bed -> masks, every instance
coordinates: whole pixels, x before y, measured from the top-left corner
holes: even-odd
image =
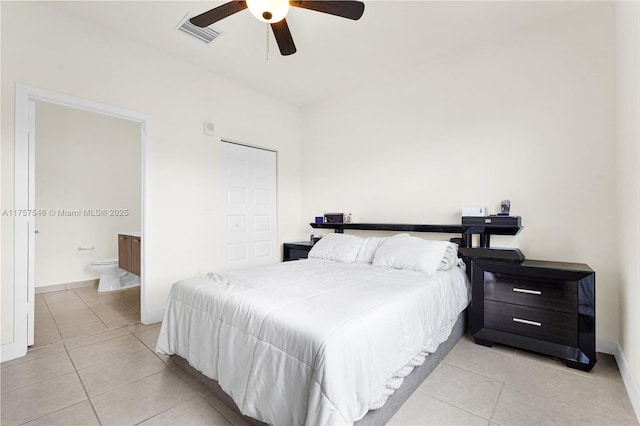
[[[469,282],[452,243],[426,241],[406,235],[364,238],[331,233],[313,247],[309,259],[223,273],[213,273],[180,281],[172,287],[156,349],[160,353],[173,356],[184,369],[198,378],[242,414],[263,423],[282,425],[384,424],[461,336],[464,330],[464,311],[470,301]]]

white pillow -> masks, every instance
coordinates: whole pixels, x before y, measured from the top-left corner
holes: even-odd
[[[449,243],[446,249],[440,265],[437,270],[445,271],[451,269],[459,263],[458,252],[458,246],[454,243]]]
[[[401,236],[409,236],[409,234],[399,234],[389,237],[369,237],[365,238],[356,259],[356,262],[368,263],[372,263],[375,253],[379,246],[389,239],[394,237]]]
[[[452,250],[458,251],[454,244],[446,241],[440,241],[426,240],[415,237],[407,236],[398,236],[390,238],[380,245],[375,253],[372,264],[376,266],[399,269],[412,270],[429,274],[434,274],[439,270],[441,266],[451,268],[456,264],[450,265],[449,259],[443,266],[443,260],[448,251],[450,254]]]
[[[315,243],[308,255],[309,258],[315,258],[335,261],[347,263],[354,263],[363,241],[363,238],[352,235],[337,233],[332,233],[325,236]]]

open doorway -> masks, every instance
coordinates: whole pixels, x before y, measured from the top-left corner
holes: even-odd
[[[28,343],[38,346],[134,323],[140,322],[140,268],[134,269],[125,261],[131,257],[134,247],[123,250],[122,240],[137,241],[135,249],[139,259],[142,216],[142,198],[141,123],[43,101],[35,101],[34,177],[35,237],[34,274],[35,300],[34,340]]]
[[[150,184],[151,170],[150,152],[152,123],[149,116],[128,110],[21,84],[16,84],[15,97],[15,158],[14,207],[16,211],[29,212],[36,212],[34,196],[35,168],[34,164],[35,120],[35,101],[42,101],[141,123],[142,171],[142,223],[141,232],[145,237],[141,244],[140,265],[140,275],[142,284],[140,288],[140,313],[142,322],[152,322],[153,318],[147,306],[149,288],[145,283],[147,256],[149,217],[151,198]],[[14,276],[12,302],[5,305],[12,307],[13,328],[13,340],[2,345],[2,362],[26,355],[28,342],[33,340],[35,285],[34,257],[35,253],[35,215],[27,214],[14,217]]]

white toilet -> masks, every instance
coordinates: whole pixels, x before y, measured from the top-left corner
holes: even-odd
[[[94,271],[100,274],[98,289],[98,292],[107,292],[126,289],[140,286],[140,277],[130,273],[118,267],[118,258],[109,259],[90,262],[90,268]]]

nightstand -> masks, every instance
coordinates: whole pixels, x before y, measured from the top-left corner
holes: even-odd
[[[517,263],[475,259],[471,263],[472,301],[471,331],[476,343],[487,346],[499,343],[564,359],[567,366],[587,371],[596,364],[595,347],[595,273],[588,265],[582,264],[529,260]]]
[[[283,262],[304,259],[308,257],[309,252],[313,246],[313,243],[307,241],[303,241],[299,242],[283,243]]]

